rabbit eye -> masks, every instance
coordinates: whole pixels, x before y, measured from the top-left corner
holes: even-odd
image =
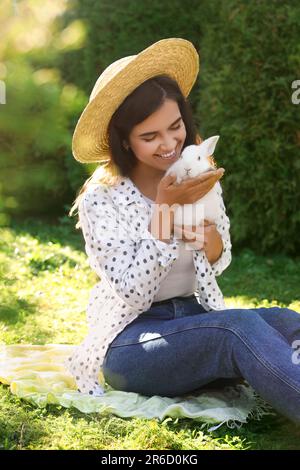
[[[201,157],[199,155],[198,160],[201,160]]]

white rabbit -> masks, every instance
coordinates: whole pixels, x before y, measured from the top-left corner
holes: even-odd
[[[172,173],[177,176],[176,183],[180,183],[184,180],[198,176],[203,172],[215,170],[209,158],[213,153],[219,138],[218,134],[205,140],[200,145],[191,145],[185,148],[178,160],[168,168],[165,175]],[[220,208],[222,200],[222,188],[218,181],[207,194],[196,202],[192,204],[186,204],[175,209],[174,214],[174,223],[179,226],[184,225],[194,225],[198,226],[205,219],[215,223],[220,215]]]

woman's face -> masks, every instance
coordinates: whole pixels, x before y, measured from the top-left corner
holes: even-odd
[[[177,102],[169,99],[168,98],[160,108],[141,123],[135,126],[132,130],[129,136],[129,145],[136,156],[139,166],[144,167],[149,170],[149,166],[160,171],[158,172],[165,172],[171,164],[179,158],[186,138],[186,129]],[[169,159],[162,157],[174,152],[175,150],[175,155]]]

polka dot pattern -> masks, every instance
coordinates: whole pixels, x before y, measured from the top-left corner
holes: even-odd
[[[91,290],[87,312],[88,333],[85,339],[75,350],[65,363],[67,370],[74,376],[78,389],[82,393],[95,396],[104,395],[104,380],[101,368],[109,345],[120,332],[141,313],[149,309],[162,282],[166,280],[174,262],[179,256],[179,240],[173,239],[169,244],[156,239],[148,229],[152,213],[151,204],[146,201],[136,186],[129,178],[123,177],[119,183],[112,187],[94,185],[88,188],[80,202],[79,209],[79,217],[89,264],[101,280]],[[197,292],[200,302],[207,311],[226,309],[222,293],[215,279],[231,263],[231,244],[229,231],[230,223],[225,211],[225,207],[222,200],[220,220],[216,224],[223,241],[223,253],[216,263],[210,265],[203,250],[192,250],[197,282]],[[223,191],[219,185],[220,196]]]

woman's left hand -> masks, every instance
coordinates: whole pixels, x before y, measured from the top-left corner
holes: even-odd
[[[222,253],[223,249],[223,243],[222,238],[218,231],[217,232],[216,224],[205,219],[203,223],[198,226],[186,226],[183,228],[177,225],[174,225],[174,233],[179,236],[182,240],[190,244],[194,249],[199,250],[203,249],[210,264],[214,263],[218,260]]]

